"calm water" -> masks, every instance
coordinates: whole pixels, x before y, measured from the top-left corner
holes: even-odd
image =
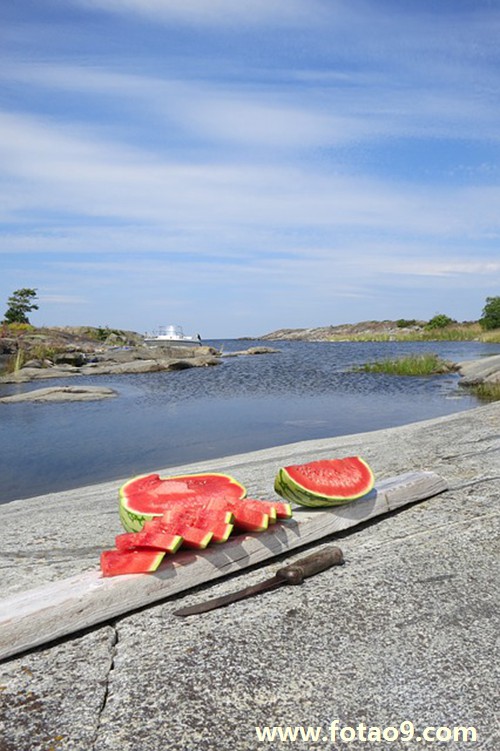
[[[78,378],[77,382],[110,386],[120,394],[117,398],[100,402],[47,404],[0,404],[1,503],[111,479],[118,479],[163,468],[303,440],[361,432],[449,414],[477,406],[478,402],[457,387],[459,376],[448,375],[425,378],[408,378],[349,372],[352,365],[408,353],[433,351],[448,359],[458,361],[499,353],[500,346],[475,343],[361,343],[263,342],[280,350],[279,354],[226,358],[221,366],[151,374]],[[50,380],[36,383],[0,386],[0,395],[77,381]],[[225,341],[210,342],[228,352],[253,346],[258,342]]]

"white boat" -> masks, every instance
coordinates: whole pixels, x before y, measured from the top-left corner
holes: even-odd
[[[177,325],[169,325],[165,326],[160,326],[151,334],[146,334],[144,338],[146,343],[153,343],[192,344],[190,345],[201,344],[201,338],[199,334],[195,336],[188,336],[184,334],[181,326]]]

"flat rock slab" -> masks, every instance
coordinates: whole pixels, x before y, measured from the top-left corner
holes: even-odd
[[[65,386],[63,387],[48,387],[6,397],[0,398],[0,403],[37,402],[85,401],[104,399],[117,396],[117,392],[112,389],[107,387],[81,386]]]
[[[57,366],[45,368],[36,368],[30,367],[22,368],[18,371],[0,376],[0,383],[23,383],[38,380],[54,378],[63,378],[76,376],[80,374],[79,369],[73,366],[66,365],[64,366]]]
[[[255,355],[272,354],[279,353],[280,350],[265,346],[255,346],[257,347],[252,347],[245,350],[240,350],[226,353],[222,356],[227,357],[234,357],[248,355]]]
[[[488,383],[495,383],[500,382],[500,355],[494,355],[470,361],[464,361],[457,364],[457,368],[463,378],[462,385],[472,385],[485,382]]]
[[[251,751],[263,748],[325,751],[345,747],[357,751],[430,745],[416,740],[426,727],[473,727],[477,734],[475,742],[446,742],[449,750],[491,751],[500,747],[496,716],[500,678],[494,650],[498,634],[498,498],[500,487],[500,404],[496,403],[454,415],[381,431],[299,443],[193,465],[157,470],[162,474],[208,471],[228,472],[246,485],[250,496],[270,497],[277,467],[324,457],[361,455],[373,466],[377,481],[409,471],[434,471],[448,481],[449,491],[330,538],[343,549],[346,565],[325,571],[297,587],[286,587],[205,615],[179,620],[173,610],[259,582],[306,552],[291,554],[191,591],[7,661],[0,666],[0,718],[4,751],[137,751],[139,746],[146,751]],[[0,506],[0,563],[3,595],[94,569],[100,552],[120,530],[117,509],[118,481]],[[330,724],[338,719],[341,727],[400,728],[402,723],[413,723],[415,739],[412,743],[350,741],[344,744],[331,741]],[[319,741],[260,742],[255,728],[283,726],[320,728]]]
[[[177,370],[198,367],[214,366],[220,363],[220,358],[211,354],[199,354],[197,349],[195,355],[187,353],[185,357],[167,357],[152,359],[137,358],[123,361],[118,360],[101,360],[78,367],[66,364],[43,368],[25,367],[13,373],[0,376],[0,383],[22,383],[37,380],[55,378],[64,378],[71,376],[138,374],[168,370]]]

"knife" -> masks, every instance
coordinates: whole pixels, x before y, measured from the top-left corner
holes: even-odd
[[[199,614],[223,607],[243,599],[268,591],[272,590],[287,584],[296,585],[301,584],[304,579],[327,569],[334,565],[342,565],[344,561],[342,550],[336,546],[331,546],[277,570],[274,576],[262,582],[247,587],[236,592],[218,597],[195,605],[184,607],[174,611],[174,615],[182,617]]]

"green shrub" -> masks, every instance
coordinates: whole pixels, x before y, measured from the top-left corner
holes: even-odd
[[[456,322],[455,320],[444,314],[436,314],[433,318],[429,320],[425,327],[428,330],[445,328],[446,327],[455,324]]]
[[[34,331],[34,327],[28,323],[11,323],[3,322],[1,332],[1,336],[6,337],[13,337]]]
[[[412,327],[418,325],[418,321],[415,319],[400,319],[396,321],[396,324],[398,328],[405,328]]]

